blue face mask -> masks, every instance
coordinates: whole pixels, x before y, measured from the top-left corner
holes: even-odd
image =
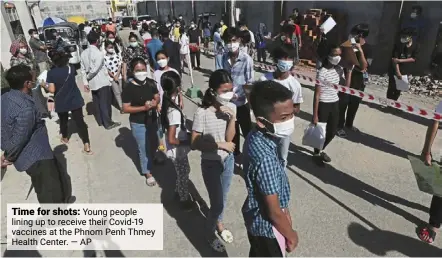
[[[278,60],[277,67],[279,71],[284,72],[288,72],[293,66],[293,61],[291,60]]]

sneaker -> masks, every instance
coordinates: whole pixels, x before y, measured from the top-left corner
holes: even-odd
[[[186,212],[188,212],[192,211],[194,207],[194,203],[189,199],[188,200],[182,201],[181,200],[179,205],[182,210]]]
[[[120,126],[122,124],[119,122],[113,122],[113,123],[105,129],[110,130],[112,129]]]
[[[322,152],[321,151],[320,156],[324,162],[328,163],[331,162],[331,158],[324,152]]]
[[[348,129],[354,132],[359,132],[361,131],[357,128],[353,126],[352,127],[348,127]]]
[[[345,130],[341,128],[341,129],[338,130],[337,133],[338,136],[343,138],[347,137],[347,134]]]

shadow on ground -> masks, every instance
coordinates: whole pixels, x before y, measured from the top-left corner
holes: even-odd
[[[372,253],[379,256],[387,256],[389,251],[396,251],[405,256],[412,257],[442,257],[442,250],[435,246],[433,246],[419,240],[419,239],[406,236],[393,232],[376,229],[370,230],[357,223],[351,223],[348,227],[348,234],[351,240],[356,244],[366,249]]]
[[[379,206],[396,214],[417,225],[425,224],[425,222],[397,206],[391,203],[403,205],[413,209],[419,210],[428,213],[429,209],[423,205],[409,201],[405,199],[380,190],[366,183],[327,164],[325,167],[320,167],[315,164],[312,159],[312,152],[302,147],[291,144],[288,160],[288,166],[293,165],[303,171],[319,179],[324,183],[337,187],[364,200],[373,205]],[[351,208],[334,197],[325,190],[321,188],[297,171],[289,167],[287,169],[299,177],[342,207],[368,225],[373,228],[378,228]]]
[[[125,155],[131,159],[138,172],[141,173],[141,169],[140,164],[138,150],[137,144],[130,129],[126,127],[120,127],[119,130],[119,135],[115,138],[115,142],[116,146],[122,149]]]

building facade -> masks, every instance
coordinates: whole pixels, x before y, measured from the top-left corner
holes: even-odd
[[[43,15],[43,18],[50,16],[53,17],[58,17],[63,19],[67,19],[71,16],[82,16],[88,20],[91,20],[101,18],[107,18],[111,17],[110,9],[111,5],[111,1],[84,0],[80,1],[44,1],[44,0],[40,2],[40,9]]]

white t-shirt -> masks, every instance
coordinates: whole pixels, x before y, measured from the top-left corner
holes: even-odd
[[[188,54],[189,52],[189,39],[186,34],[183,34],[180,38],[180,54]]]
[[[184,141],[188,140],[188,135],[186,131],[187,130],[182,130],[181,125],[181,116],[182,116],[180,111],[172,107],[169,107],[167,116],[169,121],[169,126],[171,126],[175,125],[176,127],[176,133],[175,137],[180,141]],[[178,146],[170,144],[168,140],[168,137],[166,135],[166,147],[167,149],[166,154],[169,158],[176,159],[184,158],[188,154],[190,150],[190,146]]]
[[[92,29],[93,28],[89,26],[85,26],[84,29],[84,33],[85,31],[86,35],[88,35]]]
[[[320,68],[317,74],[317,79],[324,82],[334,84],[339,84],[341,76],[343,76],[343,71],[341,67],[340,66],[336,66],[336,67],[329,69],[323,68],[325,67]],[[316,87],[321,87],[320,90],[320,94],[319,101],[321,102],[328,103],[335,102],[339,100],[338,93],[338,91],[332,87],[320,85]]]
[[[292,99],[294,104],[299,104],[303,103],[303,99],[302,90],[301,84],[291,75],[289,75],[286,79],[282,80],[278,80],[274,78],[273,73],[274,72],[269,72],[271,73],[267,73],[260,78],[260,81],[272,80],[279,83],[284,86],[288,89],[293,93]]]
[[[157,88],[159,92],[160,96],[160,106],[162,106],[163,92],[164,94],[164,92],[161,85],[161,76],[162,76],[164,72],[171,71],[175,71],[178,75],[179,73],[176,69],[169,67],[169,69],[167,70],[156,70],[154,73],[154,78],[152,78],[156,81],[157,85]]]
[[[249,32],[251,39],[251,43],[255,44],[255,37],[253,32],[249,30]]]

